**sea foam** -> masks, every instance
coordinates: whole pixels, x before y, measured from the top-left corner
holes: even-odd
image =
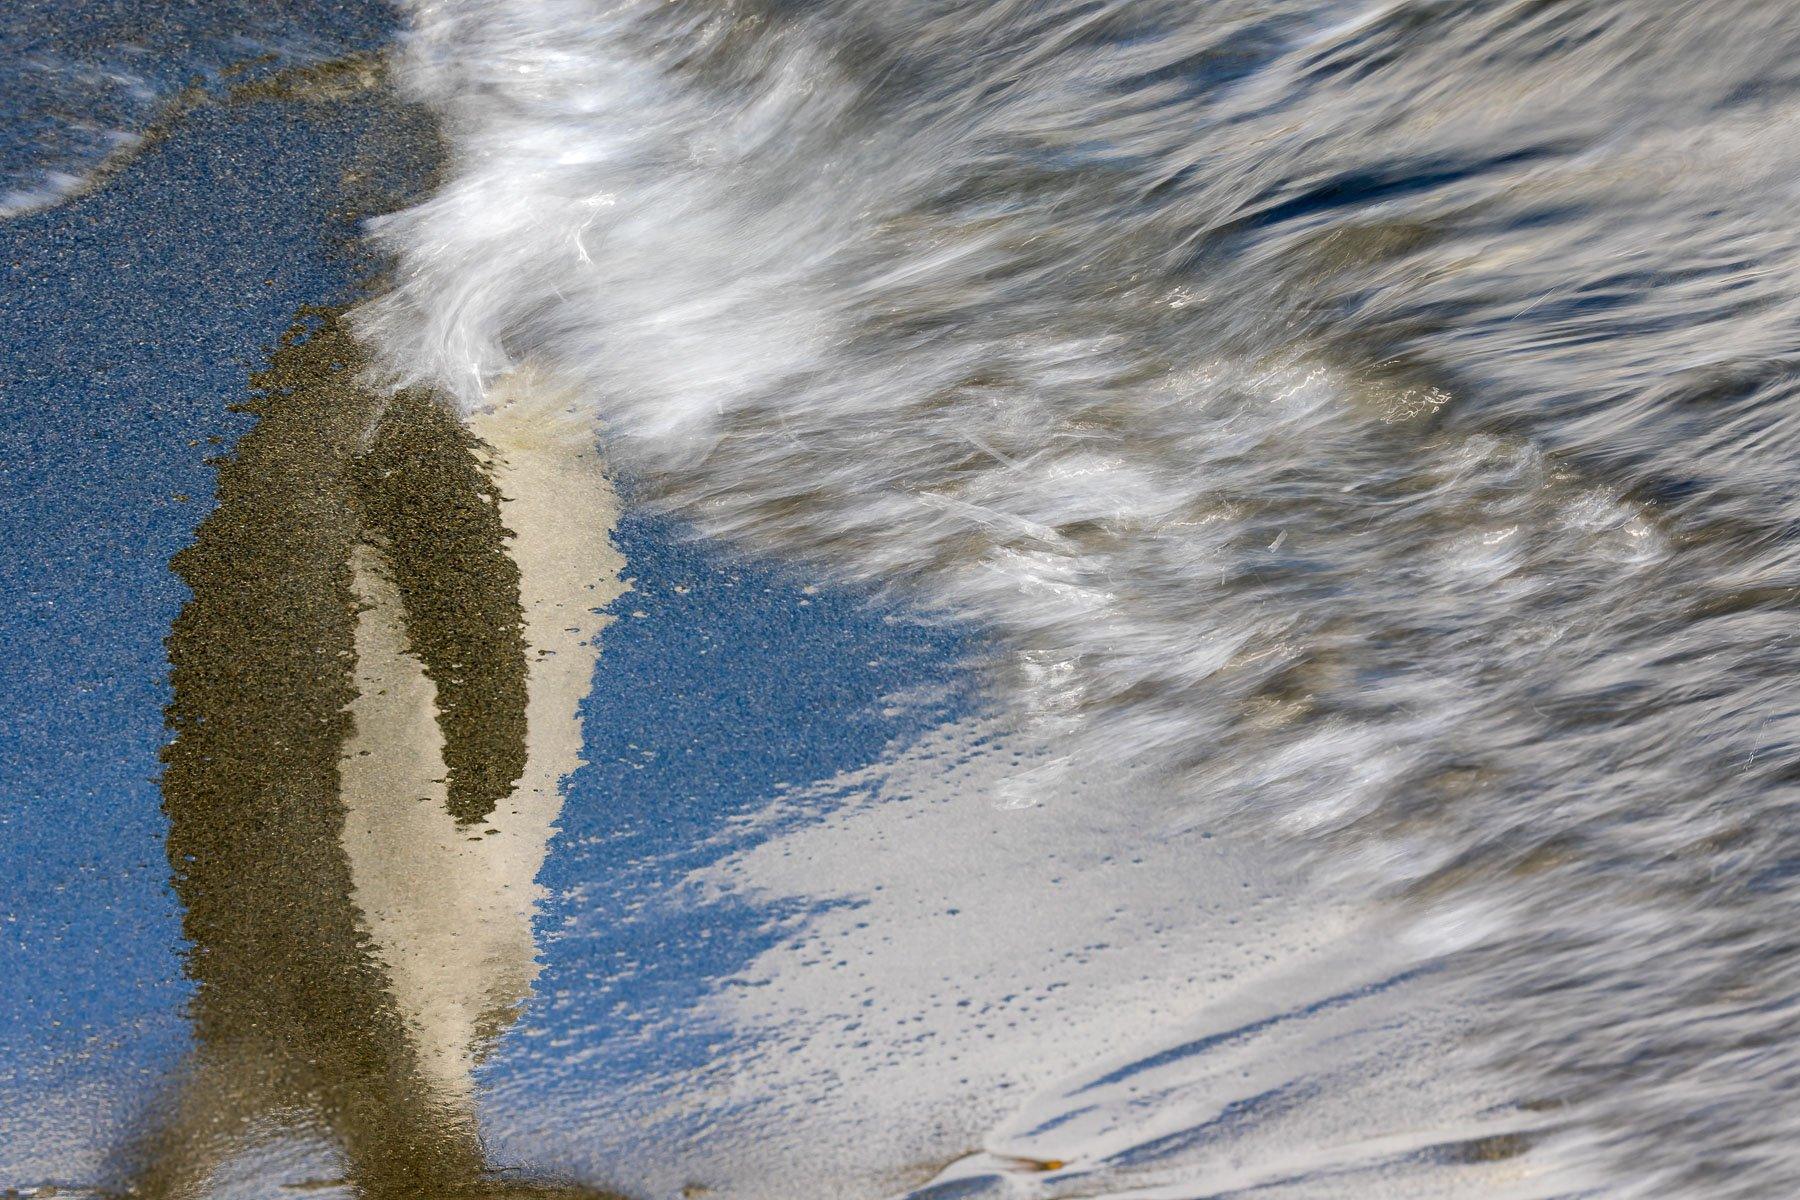
[[[431,385],[472,413],[526,366],[581,396],[640,501],[676,510],[702,532],[991,630],[996,703],[1058,766],[995,787],[1004,807],[1055,800],[1063,779],[1142,769],[1178,785],[1141,819],[1146,840],[1235,820],[1312,861],[1342,887],[1440,916],[1420,927],[1484,998],[1481,1041],[1516,1079],[1518,1100],[1575,1119],[1612,1195],[1787,1195],[1800,1181],[1785,1096],[1800,1067],[1781,1031],[1795,1016],[1792,934],[1793,671],[1794,345],[1800,240],[1790,228],[1800,19],[1777,3],[1170,3],[449,1],[415,4],[404,69],[411,90],[442,113],[454,163],[437,195],[375,225],[398,264],[394,289],[359,315],[390,382]]]

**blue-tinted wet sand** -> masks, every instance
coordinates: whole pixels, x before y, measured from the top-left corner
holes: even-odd
[[[356,223],[338,204],[345,169],[386,165],[415,176],[424,164],[369,155],[399,114],[392,104],[370,98],[348,105],[210,102],[194,109],[95,193],[0,224],[8,336],[0,355],[0,541],[0,585],[12,602],[0,633],[0,723],[9,731],[0,760],[9,936],[0,945],[0,1084],[14,1113],[52,1078],[98,1074],[127,1087],[171,1062],[183,1043],[177,916],[167,884],[156,781],[167,690],[163,637],[186,595],[167,565],[209,507],[213,474],[205,459],[223,452],[248,421],[226,410],[246,397],[247,377],[302,304],[348,301],[365,269],[352,247]],[[0,1182],[8,1183],[5,1157],[29,1149],[0,1134]]]
[[[211,506],[211,456],[225,453],[251,419],[228,411],[302,306],[351,303],[378,268],[356,246],[359,218],[417,192],[430,170],[429,126],[379,89],[320,103],[296,98],[231,101],[215,70],[230,59],[242,11],[220,6],[184,16],[177,34],[147,39],[161,70],[209,77],[212,99],[191,109],[94,192],[0,225],[7,335],[0,348],[0,582],[10,600],[0,630],[0,842],[6,933],[0,940],[0,1187],[94,1183],[95,1165],[187,1047],[178,909],[169,887],[156,782],[168,692],[164,637],[187,595],[167,565]],[[884,716],[883,696],[912,689],[956,689],[963,645],[955,634],[895,619],[856,595],[803,589],[803,581],[693,545],[671,523],[628,513],[617,534],[634,587],[617,606],[585,713],[589,765],[575,776],[543,880],[552,894],[540,936],[545,968],[533,1022],[606,1058],[609,1075],[650,1065],[619,1015],[653,1003],[667,1012],[729,974],[771,940],[782,914],[715,907],[655,918],[631,916],[632,899],[662,893],[724,850],[711,840],[728,817],[758,809],[778,792],[856,768],[945,712],[927,707]],[[384,5],[339,5],[314,29],[316,50],[365,51],[391,34]],[[82,1096],[81,1153],[51,1152],[33,1135],[52,1096]],[[704,1059],[708,1044],[698,1035],[663,1037],[655,1052],[664,1065]],[[0,30],[12,48],[46,33],[15,10]],[[534,1068],[528,1046],[497,1054],[492,1072]],[[557,1089],[585,1087],[580,1073],[548,1072]]]

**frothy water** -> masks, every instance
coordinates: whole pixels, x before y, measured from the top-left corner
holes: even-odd
[[[895,592],[996,634],[995,693],[1032,763],[989,789],[1004,813],[1077,803],[1080,780],[1138,772],[1159,781],[1125,835],[1151,845],[1235,820],[1349,897],[1380,897],[1419,987],[1469,1020],[1426,1065],[1489,1079],[1560,1148],[1544,1187],[1616,1196],[1771,1197],[1800,1192],[1795,1083],[1796,734],[1794,411],[1800,12],[1775,0],[1386,0],[787,2],[451,0],[416,4],[404,70],[446,120],[454,164],[437,196],[378,225],[400,263],[395,290],[360,316],[394,380],[441,388],[474,413],[523,365],[582,395],[639,493],[721,538]],[[1109,1194],[1404,1194],[1397,1184],[1345,1184],[1342,1156],[1278,1180],[1216,1161],[1166,1193],[1114,1179]],[[1244,1109],[1191,1139],[1254,1158]],[[1306,1109],[1304,1092],[1269,1083],[1257,1113]]]
[[[676,1111],[654,1114],[616,1158],[632,1164],[625,1190],[644,1197],[671,1194],[682,1176],[716,1182],[719,1194],[770,1200],[797,1195],[987,1197],[1259,1195],[1550,1196],[1540,1172],[1517,1161],[1542,1123],[1480,1072],[1454,1068],[1466,1022],[1395,925],[1322,899],[1246,841],[1194,833],[1144,837],[1159,808],[1180,798],[1143,775],[1065,782],[1054,801],[1022,810],[996,803],[1020,768],[1019,741],[983,722],[955,722],[882,762],[784,798],[761,817],[773,830],[697,877],[703,893],[805,903],[812,916],[712,998],[701,1015],[740,1032]],[[658,1125],[706,1128],[705,1138],[660,1138]]]

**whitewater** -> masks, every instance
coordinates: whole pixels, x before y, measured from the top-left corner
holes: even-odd
[[[398,68],[407,92],[439,113],[450,159],[436,193],[373,227],[395,264],[391,289],[354,315],[388,385],[427,386],[479,418],[524,374],[590,416],[632,502],[676,513],[706,537],[988,632],[991,725],[944,736],[1007,753],[909,752],[865,792],[942,788],[983,815],[997,854],[957,859],[967,828],[904,870],[871,799],[813,862],[877,862],[897,892],[938,869],[1024,888],[1051,847],[1006,819],[1073,811],[1106,860],[1148,858],[1134,891],[1098,887],[1054,918],[1077,939],[1122,894],[1170,934],[1127,978],[1209,951],[1181,933],[1202,831],[1254,840],[1297,899],[1273,899],[1312,974],[1225,1002],[1201,988],[1166,1011],[1117,1014],[1147,1046],[1082,1045],[1092,1069],[1039,1092],[924,1195],[1782,1197],[1800,1194],[1797,746],[1797,325],[1800,9],[1779,0],[992,0],[414,0]],[[840,1176],[850,1129],[759,1139],[790,1171],[767,1195],[874,1195]],[[959,1104],[957,1071],[906,1070],[905,1056],[864,1063],[865,1116],[887,1088],[939,1110]],[[831,892],[752,854],[729,871],[767,891]]]

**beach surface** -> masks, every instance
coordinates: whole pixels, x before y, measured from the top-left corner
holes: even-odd
[[[1539,1119],[1478,1070],[1449,1070],[1465,1018],[1428,966],[1443,946],[1320,887],[1274,844],[1188,816],[1168,781],[1074,760],[984,689],[988,633],[697,535],[607,462],[604,433],[556,381],[524,369],[466,423],[428,394],[372,391],[346,314],[387,286],[363,222],[429,195],[444,164],[433,120],[394,91],[391,15],[383,5],[197,6],[140,28],[132,5],[16,7],[0,26],[20,85],[4,102],[58,136],[8,146],[0,477],[9,613],[0,624],[0,872],[8,881],[0,959],[0,1190],[10,1195],[636,1196],[766,1200],[1061,1196],[1550,1196],[1525,1156]]]

